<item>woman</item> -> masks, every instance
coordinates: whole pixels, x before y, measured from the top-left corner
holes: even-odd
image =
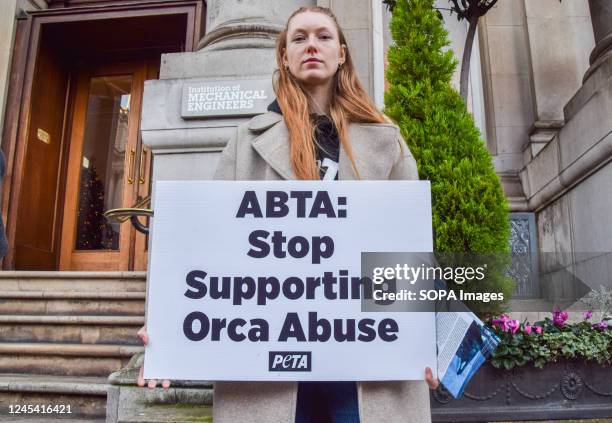
[[[396,126],[388,122],[384,115],[378,111],[358,80],[345,38],[334,16],[326,7],[299,8],[289,19],[277,42],[276,55],[278,67],[274,82],[277,98],[268,108],[268,113],[257,116],[239,127],[223,152],[214,179],[233,180],[269,180],[292,179],[312,180],[397,179],[418,179],[416,164]],[[419,422],[430,421],[429,396],[424,382],[329,382],[325,383],[261,382],[219,382],[215,384],[213,419],[214,423],[237,422],[291,422],[304,423],[328,418],[335,422],[365,423],[402,421]],[[425,379],[430,388],[435,388],[438,382],[434,381],[430,369],[425,370]],[[139,333],[146,345],[146,330]],[[149,381],[149,387],[155,387],[157,381]],[[140,375],[139,385],[144,386],[145,382]],[[165,380],[161,386],[170,386]],[[326,416],[316,413],[323,410]]]

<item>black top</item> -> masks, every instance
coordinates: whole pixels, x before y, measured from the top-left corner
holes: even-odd
[[[309,114],[315,129],[316,159],[320,175],[320,179],[338,179],[339,145],[339,137],[335,126],[331,118],[326,115]],[[282,115],[282,112],[276,98],[267,108],[267,110],[278,113]],[[326,178],[326,172],[330,172]]]

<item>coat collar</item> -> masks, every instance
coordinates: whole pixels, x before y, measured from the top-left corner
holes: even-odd
[[[282,121],[282,115],[275,112],[269,111],[269,112],[258,115],[254,117],[249,121],[248,126],[249,129],[254,132],[260,132],[264,131],[280,121]]]
[[[249,130],[259,135],[251,140],[254,149],[283,179],[292,180],[296,179],[290,163],[290,150],[288,140],[288,130],[281,114],[273,112],[267,112],[252,119],[248,125]],[[349,129],[349,136],[354,157],[368,157],[373,145],[371,138],[358,136],[357,131],[360,124],[350,124]],[[349,158],[342,145],[340,145],[338,179],[343,180],[352,180],[357,179]]]
[[[251,131],[260,134],[251,141],[252,146],[259,155],[284,179],[292,180],[296,178],[290,164],[290,150],[288,140],[289,137],[287,128],[281,115],[274,112],[267,112],[254,118],[250,121],[248,126]]]

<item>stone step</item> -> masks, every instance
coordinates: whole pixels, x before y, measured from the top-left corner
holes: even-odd
[[[106,418],[104,417],[97,418],[93,417],[79,418],[51,418],[45,417],[44,423],[106,423]],[[16,417],[8,417],[2,420],[2,423],[41,423],[40,418]]]
[[[5,342],[38,342],[61,343],[108,344],[141,345],[136,333],[144,323],[144,316],[89,316],[85,315],[67,316],[45,315],[0,315],[0,338]]]
[[[74,423],[80,421],[103,421],[106,411],[107,379],[103,377],[73,377],[45,375],[0,374],[0,418],[1,422],[20,421],[44,422],[67,421]],[[24,406],[39,406],[39,413],[25,414],[9,414],[11,404],[15,412],[15,405]],[[52,406],[63,406],[64,410],[70,409],[70,413],[60,414],[60,407],[48,414],[40,413],[40,406]]]
[[[70,314],[105,315],[130,315],[143,316],[145,311],[145,292],[83,291],[40,291],[0,291],[0,314],[45,314],[49,315]]]
[[[1,342],[0,347],[0,373],[61,375],[68,376],[100,376],[105,377],[126,365],[132,355],[143,350],[142,346],[131,346],[107,344],[80,344],[58,343],[20,343]]]
[[[0,291],[42,291],[46,292],[57,291],[85,291],[144,292],[146,285],[146,272],[98,272],[66,271],[5,271],[0,273]]]

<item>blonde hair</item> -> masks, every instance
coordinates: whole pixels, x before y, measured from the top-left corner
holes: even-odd
[[[279,34],[276,45],[276,57],[278,68],[275,72],[274,87],[278,102],[284,118],[289,134],[291,166],[297,178],[304,180],[315,180],[320,178],[316,163],[316,153],[314,133],[314,127],[309,115],[309,106],[308,95],[283,64],[283,53],[287,46],[287,34],[289,24],[292,18],[301,13],[308,12],[314,12],[321,13],[331,18],[335,25],[339,36],[340,45],[346,45],[345,62],[339,68],[333,78],[330,102],[330,116],[336,128],[340,142],[349,158],[355,174],[359,176],[348,137],[348,126],[350,122],[361,123],[382,123],[386,122],[384,115],[378,110],[358,79],[347,44],[346,39],[334,15],[328,8],[320,7],[301,7],[290,16],[283,31]]]

